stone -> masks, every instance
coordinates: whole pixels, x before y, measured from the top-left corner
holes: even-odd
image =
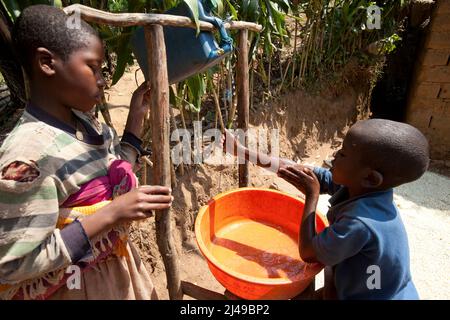
[[[421,83],[417,88],[415,95],[415,96],[419,97],[428,98],[438,98],[441,88],[440,84],[438,83]]]
[[[421,82],[450,83],[450,66],[434,66],[436,67],[431,67],[423,68],[419,74],[418,80],[419,84]]]
[[[448,64],[450,57],[450,50],[444,50],[428,49],[425,54],[422,65],[427,66],[445,66]]]
[[[439,95],[439,98],[448,99],[450,99],[450,84],[443,84]]]
[[[427,42],[427,48],[438,49],[450,49],[450,31],[446,31],[442,32],[433,32],[431,33]]]

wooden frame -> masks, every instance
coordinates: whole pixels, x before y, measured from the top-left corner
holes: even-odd
[[[171,182],[169,138],[170,137],[169,90],[166,55],[166,49],[162,26],[198,28],[190,18],[164,14],[126,13],[110,13],[78,4],[63,8],[67,15],[79,14],[80,18],[88,22],[122,27],[139,25],[145,27],[145,38],[149,54],[148,61],[150,80],[150,85],[152,89],[151,104],[158,107],[151,108],[152,134],[152,149],[158,152],[153,152],[153,162],[154,166],[153,183],[170,187]],[[183,299],[183,293],[198,299],[210,299],[214,300],[230,298],[231,294],[223,295],[197,286],[191,283],[180,280],[179,271],[179,262],[177,258],[170,224],[171,218],[170,209],[156,211],[156,234],[158,247],[162,256],[166,272],[168,290],[170,299]],[[253,23],[241,21],[225,22],[225,29],[239,30],[239,42],[237,74],[237,97],[238,123],[240,128],[247,132],[249,119],[248,46],[248,30],[258,32],[262,31],[262,26]],[[239,165],[239,187],[248,186],[248,161],[244,164]],[[215,29],[212,24],[200,20],[200,29],[210,31]],[[154,51],[150,48],[159,48]]]
[[[163,14],[130,13],[110,13],[93,8],[78,4],[73,4],[63,9],[67,15],[79,14],[83,20],[100,24],[104,24],[123,27],[130,26],[144,26],[152,24],[156,24],[166,26],[198,28],[190,18],[173,15]],[[262,26],[254,23],[242,21],[233,21],[224,23],[226,29],[235,30],[248,30],[256,32],[260,32],[262,30]],[[200,21],[200,29],[207,31],[214,31],[215,27],[211,23]]]
[[[249,122],[249,78],[248,55],[248,30],[244,29],[239,32],[238,55],[236,76],[237,90],[237,100],[238,122],[238,127],[247,133]],[[245,160],[245,164],[239,164],[239,187],[247,187],[249,184],[249,163]],[[244,145],[248,146],[247,135],[245,135]]]

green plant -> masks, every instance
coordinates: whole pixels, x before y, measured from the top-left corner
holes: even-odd
[[[32,5],[43,4],[50,5],[58,7],[62,7],[62,1],[60,0],[25,0],[21,1],[9,0],[1,0],[0,2],[6,10],[11,20],[14,21],[17,19],[23,9],[27,7]]]
[[[399,40],[395,33],[399,24],[401,9],[410,1],[386,0],[370,1],[362,0],[208,0],[216,9],[215,13],[224,19],[244,20],[258,23],[264,27],[260,34],[250,33],[250,75],[252,88],[262,82],[266,97],[274,96],[286,87],[303,86],[338,72],[351,58],[361,56],[361,52],[373,43],[381,43],[383,54],[388,53],[395,49],[395,43]],[[205,95],[217,95],[217,103],[226,105],[229,113],[226,117],[227,126],[233,121],[235,104],[233,67],[236,62],[236,54],[232,55],[218,67],[201,75],[197,75],[176,85],[176,106],[197,114],[201,112],[202,100]],[[194,20],[198,25],[198,13],[197,0],[145,0],[75,1],[27,0],[19,2],[10,0],[0,0],[10,19],[14,21],[22,9],[31,4],[44,3],[59,6],[82,2],[95,8],[112,12],[136,12],[161,13],[183,2],[189,6],[194,14]],[[95,25],[106,44],[107,59],[113,86],[121,78],[127,67],[135,62],[129,43],[134,27],[121,28],[102,25]],[[382,9],[382,28],[378,30],[369,30],[363,26],[367,19],[367,8],[375,3]],[[282,58],[281,53],[289,42],[291,32],[285,23],[288,16],[295,21],[294,37],[295,37],[294,49],[288,57]],[[235,42],[237,33],[232,33]]]
[[[397,42],[402,40],[402,38],[397,34],[395,33],[389,37],[386,38],[381,40],[382,45],[381,54],[388,54],[392,52],[396,49],[396,44]]]
[[[303,13],[307,18],[305,26],[300,30],[300,46],[297,59],[299,63],[298,69],[292,69],[293,77],[296,76],[300,85],[321,79],[322,75],[332,74],[347,64],[351,58],[357,56],[369,45],[378,41],[382,42],[385,48],[383,54],[395,49],[394,42],[398,40],[395,35],[401,21],[401,10],[409,1],[382,0],[378,1],[356,0],[315,0],[309,1],[301,0],[298,5],[298,18]],[[366,26],[368,18],[368,8],[376,4],[381,10],[381,29],[369,30]]]

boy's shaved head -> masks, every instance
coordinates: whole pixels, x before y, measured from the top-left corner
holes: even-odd
[[[372,169],[376,170],[382,174],[386,185],[390,187],[393,187],[419,179],[428,168],[429,162],[429,147],[427,139],[419,130],[412,126],[404,123],[381,119],[371,119],[357,122],[349,131],[348,134],[358,145],[361,156],[361,161]]]
[[[76,50],[85,47],[88,39],[92,36],[98,36],[97,32],[89,25],[80,19],[80,23],[71,28],[69,18],[62,9],[46,5],[34,5],[24,9],[15,24],[13,32],[13,40],[15,49],[26,72],[31,76],[32,66],[32,60],[38,47],[43,47],[58,55],[62,60],[66,61],[70,54]]]

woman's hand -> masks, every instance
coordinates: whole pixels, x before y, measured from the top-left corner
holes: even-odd
[[[143,116],[144,115],[148,112],[149,108],[150,100],[150,91],[149,82],[147,81],[141,84],[133,93],[130,104],[130,113]]]
[[[132,96],[130,104],[130,108],[125,128],[125,132],[126,131],[133,133],[136,137],[140,138],[142,133],[143,121],[149,109],[150,105],[150,88],[148,82],[144,82],[135,90]]]
[[[109,204],[100,209],[94,214],[86,217],[80,221],[88,237],[91,238],[109,229],[118,224],[137,220],[141,220],[152,216],[152,210],[170,209],[173,199],[170,188],[161,186],[149,186],[145,185],[134,189],[131,191],[116,198]]]
[[[316,176],[310,168],[300,165],[295,166],[281,167],[278,172],[278,176],[279,176],[288,182],[292,184],[298,189],[305,194],[306,198],[318,198],[320,191],[320,184]]]
[[[118,223],[149,218],[152,214],[152,210],[170,209],[173,199],[170,188],[161,186],[153,186],[145,185],[134,189],[131,191],[116,198],[109,204],[110,208],[115,215],[115,219]]]

